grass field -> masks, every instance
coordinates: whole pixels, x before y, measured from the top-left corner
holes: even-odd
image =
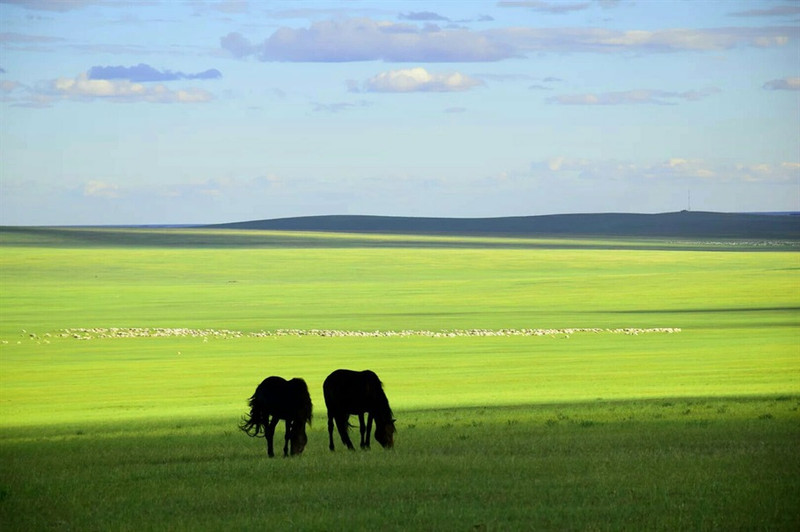
[[[585,529],[796,529],[800,524],[800,284],[800,254],[794,244],[771,247],[722,243],[380,236],[174,230],[33,230],[0,230],[0,525],[5,530],[56,529],[259,529],[289,526],[303,530],[406,529],[434,530]],[[398,420],[395,451],[328,452],[321,384],[327,374],[338,367],[374,369],[381,377]],[[263,440],[250,439],[235,429],[248,397],[261,379],[271,374],[303,377],[308,382],[316,413],[305,454],[298,459],[266,459]],[[358,331],[615,328],[681,328],[674,333],[559,332],[542,336],[444,337],[382,337],[258,336],[281,329]],[[167,328],[163,337],[79,339],[68,329]]]

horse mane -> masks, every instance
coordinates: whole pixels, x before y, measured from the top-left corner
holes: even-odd
[[[297,398],[301,404],[296,413],[298,420],[308,424],[311,426],[313,414],[313,406],[306,382],[301,378],[293,378],[288,382],[293,388]]]
[[[378,410],[375,414],[387,421],[393,421],[394,417],[386,395],[383,389],[383,383],[374,372],[370,370],[367,370],[363,372],[369,379],[375,381],[371,384],[377,384],[377,386],[372,387],[373,395]]]
[[[389,404],[388,399],[381,389],[380,408],[381,406],[381,415],[384,416],[387,422],[394,420],[394,416],[391,408]]]

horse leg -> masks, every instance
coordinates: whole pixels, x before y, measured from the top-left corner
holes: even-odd
[[[273,439],[276,425],[280,421],[274,414],[269,422],[265,427],[265,437],[267,445],[267,453],[270,458],[274,457],[273,443]]]
[[[373,417],[372,413],[368,413],[367,421],[366,434],[366,440],[365,445],[368,450],[370,447],[370,435],[372,431],[373,421]]]
[[[359,412],[358,417],[359,421],[360,439],[360,445],[361,449],[365,449],[369,447],[369,442],[368,444],[369,436],[368,432],[365,440],[365,429],[364,414]]]
[[[354,447],[349,437],[348,432],[348,415],[336,416],[336,424],[341,438],[343,442],[349,450],[354,450]]]
[[[333,434],[334,424],[334,420],[333,416],[329,412],[328,417],[328,421],[329,443],[329,448],[331,451],[335,451],[334,444]]]
[[[292,437],[292,425],[289,420],[285,420],[285,442],[283,450],[284,454],[284,458],[288,456],[288,450],[290,438]]]

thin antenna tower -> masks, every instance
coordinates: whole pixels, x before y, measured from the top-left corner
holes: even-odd
[[[691,192],[690,188],[687,192],[687,212],[690,212],[691,210]]]

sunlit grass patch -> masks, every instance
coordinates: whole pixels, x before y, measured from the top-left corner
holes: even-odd
[[[0,255],[0,521],[5,529],[247,529],[284,526],[299,529],[667,529],[797,529],[800,473],[795,450],[800,423],[798,254],[791,252],[695,249],[596,242],[498,243],[465,239],[419,244],[377,236],[359,240],[321,235],[227,234],[198,232],[189,241],[186,232],[104,231],[65,235],[59,231],[36,235],[48,242],[5,244]],[[336,368],[374,369],[380,376],[398,421],[395,451],[328,452],[322,381]],[[264,441],[248,438],[235,428],[256,385],[269,374],[306,379],[316,411],[305,454],[298,460],[266,459]]]

